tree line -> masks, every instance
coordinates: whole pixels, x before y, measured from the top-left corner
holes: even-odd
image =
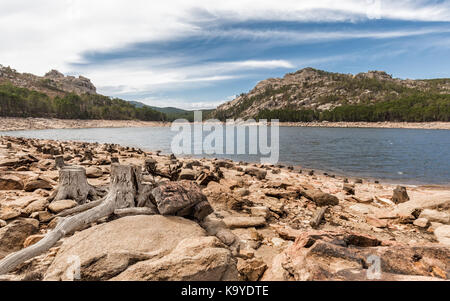
[[[96,119],[119,120],[128,120],[135,119],[147,121],[167,121],[168,117],[163,113],[152,109],[146,106],[139,108],[124,100],[117,98],[112,98],[97,94],[89,94],[79,95],[70,93],[52,98],[44,93],[24,88],[17,87],[8,83],[0,85],[0,116],[19,117],[39,117],[50,118],[73,119]]]
[[[418,94],[406,96],[390,101],[383,101],[371,104],[364,104],[342,105],[330,110],[321,111],[309,109],[294,109],[290,108],[273,110],[262,110],[257,114],[256,119],[278,119],[282,122],[309,122],[313,121],[348,122],[382,122],[386,121],[395,122],[421,122],[442,121],[446,122],[450,121],[450,94],[443,94],[416,93]]]

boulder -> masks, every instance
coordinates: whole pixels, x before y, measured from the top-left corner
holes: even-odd
[[[24,190],[27,192],[32,192],[38,189],[47,189],[49,190],[53,188],[52,186],[47,180],[41,179],[37,178],[39,179],[35,179],[27,181],[24,186]]]
[[[0,220],[9,220],[17,217],[21,215],[21,212],[18,210],[14,208],[8,207],[1,207],[0,210]]]
[[[339,204],[339,200],[336,196],[326,193],[323,192],[319,190],[313,189],[306,189],[308,190],[303,190],[302,193],[305,197],[313,201],[314,202],[319,206],[328,206],[328,205],[332,206],[337,205]]]
[[[419,218],[417,219],[412,223],[416,226],[422,228],[427,228],[430,223],[428,219],[424,218]]]
[[[445,225],[438,227],[434,230],[434,234],[439,242],[439,243],[443,244],[447,246],[450,246],[450,225]]]
[[[244,281],[258,281],[263,274],[267,268],[267,267],[266,263],[262,260],[258,258],[253,258],[249,260],[246,260],[240,259],[239,258],[237,267],[240,275],[240,279]]]
[[[191,216],[197,214],[196,206],[203,204],[205,206],[205,210],[201,215],[203,216],[194,216],[200,220],[213,211],[211,206],[210,206],[206,197],[202,192],[199,186],[195,183],[185,180],[175,182],[167,182],[155,188],[151,192],[155,200],[159,212],[164,215]]]
[[[75,201],[71,200],[59,200],[57,201],[53,201],[48,207],[48,209],[54,213],[58,213],[67,209],[73,208],[74,207],[78,205],[79,204]]]
[[[299,236],[294,243],[283,252],[274,258],[271,266],[264,276],[263,280],[365,280],[378,279],[382,280],[433,279],[447,279],[450,274],[450,263],[448,259],[450,255],[450,249],[442,246],[412,246],[399,244],[385,243],[373,237],[364,234],[344,231],[308,231]],[[378,264],[380,273],[374,273]]]
[[[0,177],[0,190],[22,190],[24,187],[23,181],[18,177],[13,175],[5,175]]]
[[[259,180],[265,179],[267,174],[267,172],[266,170],[253,167],[247,167],[246,169],[245,167],[244,173],[255,177]]]
[[[436,222],[444,224],[450,224],[450,213],[448,212],[439,211],[430,209],[425,209],[420,213],[419,218],[424,218],[431,222]]]
[[[346,183],[343,186],[343,190],[347,193],[345,194],[351,195],[355,195],[355,185],[350,184]]]
[[[41,199],[34,201],[27,206],[23,211],[24,213],[29,215],[33,213],[34,212],[43,211],[47,208],[48,204],[48,202],[46,199],[42,198]]]
[[[179,180],[195,180],[196,176],[196,172],[191,169],[183,169],[180,173],[178,179]]]
[[[165,280],[178,281],[234,281],[238,280],[238,272],[236,266],[236,261],[229,250],[220,242],[218,238],[209,236],[209,237],[190,238],[182,240],[174,249],[171,253],[159,259],[142,261],[135,264],[111,280],[154,281],[161,281]]]
[[[35,233],[39,230],[39,222],[34,219],[17,219],[10,223],[4,227],[0,228],[0,258],[2,258],[10,253],[17,251],[23,248],[23,244],[26,238]]]
[[[70,279],[71,275],[67,273],[71,266],[71,259],[78,255],[81,265],[80,274],[82,280],[105,280],[109,279],[120,280],[211,280],[234,279],[231,275],[237,271],[230,254],[216,238],[206,236],[206,232],[195,222],[180,217],[155,215],[148,216],[142,215],[125,217],[81,231],[66,239],[62,245],[55,259],[45,274],[44,280],[63,280]]]
[[[95,166],[91,166],[87,168],[86,169],[86,176],[89,178],[98,178],[102,176],[103,174],[103,170],[100,168]]]
[[[409,201],[410,198],[409,197],[406,190],[406,187],[402,186],[398,186],[394,189],[393,194],[392,201],[397,204],[402,203]]]

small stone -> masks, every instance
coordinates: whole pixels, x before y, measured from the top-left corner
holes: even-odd
[[[91,166],[86,169],[86,176],[89,178],[98,178],[102,176],[103,174],[103,170],[100,168],[95,166]]]
[[[263,226],[267,223],[266,222],[265,218],[261,217],[255,217],[235,216],[230,216],[232,217],[227,217],[223,219],[223,221],[228,227],[232,229],[235,228],[243,228],[256,227]]]
[[[5,227],[7,224],[7,222],[3,220],[0,219],[0,228]]]
[[[191,169],[183,169],[179,175],[179,180],[195,180],[196,176],[196,173]]]
[[[18,210],[13,208],[7,207],[4,207],[0,208],[0,220],[9,220],[17,217],[20,216],[21,212]]]
[[[25,248],[34,244],[41,240],[41,239],[45,237],[45,235],[41,234],[34,234],[36,235],[32,235],[26,238],[23,244],[24,249]]]
[[[269,208],[264,206],[259,206],[257,207],[253,207],[249,210],[251,210],[251,215],[254,216],[264,217],[266,219],[269,215]]]
[[[351,184],[345,184],[343,185],[343,189],[347,194],[351,195],[355,195],[355,186]]]
[[[416,226],[422,228],[426,228],[429,224],[429,223],[428,219],[424,218],[419,218],[417,219],[412,223]]]
[[[402,203],[409,201],[410,198],[409,197],[406,190],[406,187],[402,186],[398,186],[394,189],[393,194],[392,201],[397,204]]]
[[[54,213],[58,213],[67,209],[73,208],[74,207],[78,205],[79,204],[75,201],[71,200],[59,200],[57,201],[53,201],[48,207],[48,209]]]
[[[41,200],[37,200],[29,204],[24,210],[25,213],[29,215],[34,212],[40,211],[44,211],[48,205],[48,201],[45,199],[39,199]]]
[[[248,260],[238,260],[238,264],[237,267],[242,280],[245,281],[258,281],[265,271],[266,271],[267,267],[263,260],[255,258],[254,259]]]
[[[386,220],[382,220],[371,216],[365,216],[366,222],[371,225],[377,228],[386,228],[388,226],[388,222]]]
[[[47,211],[40,211],[38,212],[37,213],[37,217],[40,222],[45,223],[49,221],[53,218],[53,214]]]

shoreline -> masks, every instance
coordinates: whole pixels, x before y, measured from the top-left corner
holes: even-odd
[[[170,127],[172,122],[130,120],[93,120],[71,119],[40,118],[0,117],[0,131],[17,131],[30,130],[53,129],[71,129],[94,128],[126,128],[149,127]],[[333,128],[378,128],[401,129],[419,129],[442,130],[450,130],[450,122],[419,122],[417,123],[405,122],[319,122],[279,122],[280,127],[310,127]]]
[[[300,164],[292,165],[288,163],[279,161],[274,167],[281,166],[285,169],[289,169],[289,165],[293,167],[292,173],[297,173],[307,175],[312,170],[315,176],[333,178],[341,180],[347,179],[353,182],[359,179],[375,185],[379,184],[384,185],[398,185],[415,188],[449,189],[450,189],[450,183],[441,183],[421,182],[416,180],[398,179],[393,179],[369,176],[350,174],[329,170],[305,167]],[[176,155],[184,160],[206,160],[210,161],[221,160],[227,160],[237,164],[241,162],[248,165],[262,165],[258,162],[250,161],[243,161],[230,158],[223,158],[206,155],[207,156],[197,156],[188,154],[186,155]],[[81,140],[63,140],[53,139],[29,138],[22,138],[28,140],[48,141],[54,143],[64,143],[69,144],[78,143],[95,144],[95,142],[89,142]],[[141,148],[144,151],[150,153],[156,153],[160,152],[161,156],[169,156],[171,153],[162,152],[156,149]],[[139,148],[138,146],[122,144],[117,144],[122,147],[135,148]],[[16,136],[0,135],[0,138],[17,138]],[[102,143],[98,142],[98,144],[106,144]]]
[[[146,216],[122,216],[115,212],[106,219],[99,219],[73,234],[68,234],[60,244],[31,259],[32,264],[27,269],[15,268],[1,278],[8,280],[25,280],[32,271],[43,280],[54,274],[70,243],[82,235],[88,239],[91,235],[105,237],[101,242],[109,255],[111,242],[122,242],[119,248],[141,251],[140,247],[124,241],[121,227],[144,238],[151,233],[170,238],[185,234],[190,223],[207,236],[220,242],[215,248],[235,259],[236,280],[245,280],[254,273],[248,266],[257,262],[258,275],[252,280],[293,280],[278,274],[280,263],[292,249],[299,237],[323,237],[326,244],[330,238],[342,239],[342,235],[360,239],[362,250],[388,250],[393,257],[409,259],[407,266],[415,266],[411,254],[421,248],[438,248],[447,254],[449,243],[440,231],[448,228],[448,221],[441,223],[436,219],[447,213],[450,203],[450,187],[425,186],[405,187],[366,180],[360,181],[327,175],[317,171],[314,175],[285,167],[231,161],[225,159],[176,157],[143,150],[139,148],[110,144],[0,136],[0,182],[2,190],[0,197],[0,230],[9,234],[0,238],[1,243],[14,243],[15,250],[20,250],[35,243],[50,233],[61,219],[58,215],[78,206],[73,199],[53,199],[62,182],[57,165],[57,157],[62,158],[65,165],[83,167],[86,182],[99,192],[111,187],[114,161],[123,166],[135,166],[142,187],[162,187],[168,183],[174,187],[194,187],[212,211],[205,221],[221,225],[220,232],[204,223],[196,223],[188,215],[178,216],[172,231],[166,231],[165,227],[142,231],[142,227],[162,220],[159,211]],[[320,253],[310,263],[332,262],[346,257],[354,248],[334,247],[333,252]],[[447,279],[446,273],[430,274],[428,268],[422,275],[432,280]],[[119,276],[126,280],[134,280],[127,271],[132,271],[135,263],[130,263]],[[106,267],[124,265],[120,258],[111,257]],[[85,270],[98,274],[106,270],[103,264]],[[418,271],[414,269],[407,273],[402,272],[401,277],[415,277]],[[84,255],[89,244],[77,244],[78,250]],[[154,163],[154,174],[147,169],[147,160]],[[32,231],[25,227],[18,229],[17,224],[32,224]],[[439,258],[431,252],[424,262]],[[0,259],[12,253],[9,249],[0,254]],[[219,263],[221,256],[207,262]],[[116,244],[110,251],[115,254]],[[350,253],[355,258],[359,253]],[[399,189],[405,192],[399,196]],[[159,205],[150,199],[152,205]],[[19,235],[21,239],[11,240]],[[94,259],[100,256],[94,253]],[[227,240],[230,235],[234,240]]]

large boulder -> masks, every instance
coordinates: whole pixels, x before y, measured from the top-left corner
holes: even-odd
[[[275,257],[271,266],[264,276],[262,280],[370,280],[374,279],[389,280],[413,280],[436,279],[447,279],[450,275],[450,249],[439,245],[419,246],[413,246],[391,243],[385,243],[373,237],[363,234],[341,231],[310,231],[298,236],[294,244],[289,247],[283,252]],[[379,265],[379,273],[377,273],[377,261]]]
[[[445,245],[450,246],[450,225],[442,225],[444,226],[437,227],[434,231],[434,233],[436,237],[439,242],[440,243]]]
[[[206,280],[218,280],[222,277],[226,278],[227,273],[236,269],[230,257],[228,249],[212,238],[206,236],[206,232],[195,222],[180,217],[155,215],[149,216],[144,215],[125,217],[81,231],[64,241],[55,259],[43,279],[50,280],[66,280],[71,278],[70,271],[74,258],[78,258],[81,265],[80,274],[82,280],[105,280],[113,278],[128,280],[170,280],[181,279],[185,280],[198,279],[205,275]]]
[[[190,216],[194,214],[196,219],[201,220],[209,214],[213,212],[212,207],[210,206],[206,197],[202,192],[199,186],[195,183],[185,180],[180,181],[164,183],[155,188],[151,192],[156,202],[157,207],[160,214],[165,215]],[[201,208],[196,208],[196,206],[201,206]]]
[[[27,237],[31,235],[36,233],[39,229],[39,222],[34,219],[17,219],[0,229],[0,258],[4,257],[10,253],[17,251],[23,248],[23,244]]]
[[[159,259],[142,261],[135,264],[111,280],[132,280],[136,281],[143,280],[160,281],[164,280],[187,281],[225,281],[238,280],[238,274],[236,266],[236,261],[232,256],[230,251],[215,237],[209,236],[210,237],[191,238],[185,239],[180,242],[171,253]]]

